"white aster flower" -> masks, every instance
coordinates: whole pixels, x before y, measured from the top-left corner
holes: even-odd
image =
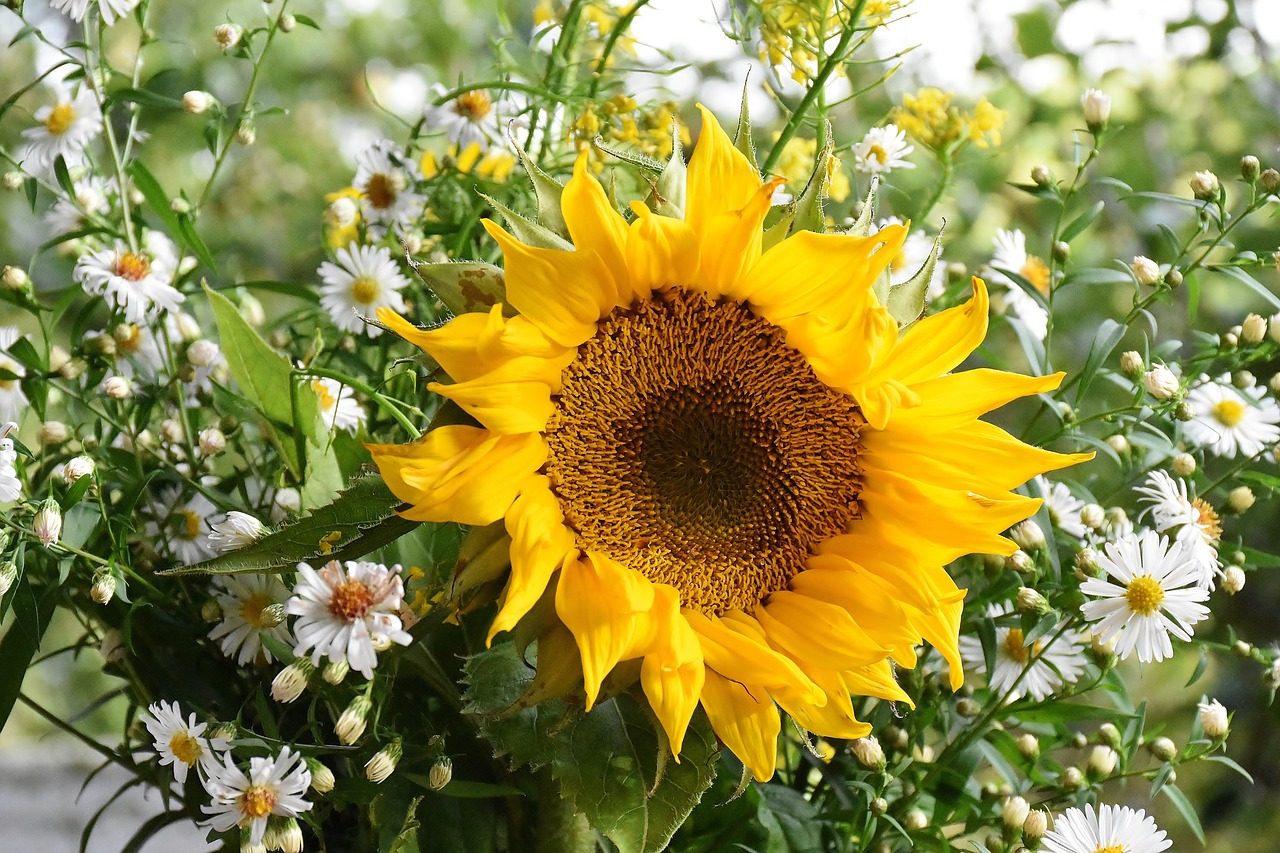
[[[17,454],[12,440],[8,438],[0,438],[0,504],[9,504],[17,501],[22,495],[22,481],[18,478],[15,465]]]
[[[294,654],[301,656],[312,651],[311,662],[317,666],[324,655],[334,662],[343,661],[370,680],[377,663],[376,653],[394,643],[406,645],[412,641],[397,615],[403,595],[403,586],[398,565],[389,568],[377,563],[348,561],[345,570],[338,561],[331,561],[318,572],[306,563],[299,563],[298,570],[300,578],[286,606],[287,612],[300,617],[294,627],[297,643]]]
[[[895,257],[891,260],[888,268],[891,287],[904,283],[913,277],[924,265],[932,251],[933,241],[923,229],[917,229],[910,233]],[[935,299],[945,291],[945,274],[940,251],[938,261],[931,276],[926,295],[928,299]],[[877,231],[881,230],[890,225],[906,225],[899,217],[891,216],[881,220],[878,224]]]
[[[312,386],[318,396],[322,420],[331,429],[344,429],[353,434],[363,426],[367,418],[365,410],[354,397],[351,389],[337,381],[326,377],[317,377],[312,379]]]
[[[216,506],[200,493],[196,493],[187,501],[182,500],[182,489],[171,486],[161,492],[159,500],[151,505],[152,521],[148,522],[146,532],[159,548],[162,543],[181,564],[191,564],[214,556],[215,552],[209,540],[209,518],[216,513]]]
[[[27,142],[20,156],[25,168],[34,174],[51,174],[57,157],[61,155],[69,166],[77,164],[84,160],[84,149],[103,129],[103,121],[101,111],[92,91],[82,87],[78,94],[72,98],[67,92],[58,92],[55,104],[42,106],[33,116],[40,124],[21,133]]]
[[[90,8],[97,7],[102,20],[107,26],[111,26],[118,20],[128,15],[137,5],[140,0],[51,0],[50,5],[55,10],[61,12],[77,22],[83,21]]]
[[[74,197],[59,199],[43,217],[53,235],[60,236],[85,228],[89,223],[88,218],[92,216],[104,216],[110,212],[106,182],[95,176],[89,176],[74,182]]]
[[[1047,853],[1160,853],[1173,846],[1164,831],[1158,829],[1153,819],[1143,811],[1121,806],[1101,805],[1096,813],[1089,803],[1084,809],[1070,808],[1055,818],[1054,829],[1047,833],[1042,840],[1043,850]]]
[[[196,715],[192,712],[185,721],[178,703],[161,701],[150,705],[141,718],[152,738],[161,765],[172,765],[175,779],[180,783],[185,783],[190,768],[195,766],[206,773],[210,764],[217,764],[213,751],[228,749],[227,739],[219,737],[209,739],[203,735],[209,724],[196,722]]]
[[[428,103],[423,112],[428,132],[444,132],[449,141],[457,145],[461,150],[474,143],[484,148],[500,138],[497,116],[492,99],[487,90],[479,89],[464,93],[439,105]],[[434,84],[432,92],[436,100],[448,92],[441,84]]]
[[[380,138],[356,157],[357,171],[352,184],[361,194],[360,202],[362,214],[369,226],[370,238],[380,240],[391,226],[404,227],[417,220],[423,213],[425,197],[413,191],[413,184],[423,179],[417,163],[400,155],[391,140]]]
[[[0,422],[19,421],[29,402],[22,389],[21,380],[25,375],[25,368],[6,352],[22,337],[16,326],[0,326],[0,369],[18,378],[12,378],[7,375],[0,375]]]
[[[1245,389],[1237,389],[1230,384],[1230,377],[1225,375],[1215,382],[1202,375],[1197,386],[1190,391],[1185,400],[1194,408],[1195,417],[1182,425],[1187,437],[1196,444],[1219,456],[1232,457],[1239,456],[1254,457],[1280,439],[1280,406],[1272,399],[1263,397],[1265,389],[1255,384]]]
[[[1197,584],[1212,591],[1216,577],[1222,573],[1216,550],[1220,540],[1222,531],[1218,513],[1204,499],[1191,499],[1185,482],[1175,479],[1165,472],[1156,470],[1149,473],[1142,486],[1134,489],[1140,496],[1139,502],[1147,505],[1138,518],[1150,514],[1152,523],[1157,532],[1174,536],[1182,544],[1188,556],[1199,563],[1203,570]]]
[[[1059,481],[1051,483],[1044,476],[1036,476],[1035,481],[1044,499],[1044,506],[1053,525],[1075,539],[1083,540],[1088,532],[1081,516],[1086,503],[1073,495],[1068,487]]]
[[[334,324],[344,331],[355,333],[361,332],[371,337],[381,335],[381,329],[374,325],[364,323],[360,316],[373,317],[379,307],[388,307],[398,312],[405,311],[405,304],[399,290],[409,285],[409,280],[400,271],[387,248],[353,245],[336,250],[337,264],[325,260],[319,268],[318,274],[323,282],[321,304],[328,312]]]
[[[1019,230],[1002,230],[998,231],[994,242],[995,250],[989,265],[992,269],[990,277],[991,282],[1005,286],[1000,294],[1005,308],[1012,311],[1036,337],[1043,339],[1047,333],[1048,313],[1041,304],[1001,270],[1006,270],[1016,273],[1043,295],[1047,296],[1050,286],[1050,270],[1043,260],[1027,252],[1025,234]]]
[[[275,574],[238,574],[218,576],[215,581],[215,596],[221,608],[222,620],[208,633],[211,639],[220,641],[221,651],[228,657],[235,657],[240,665],[245,665],[258,660],[260,656],[267,662],[274,660],[272,653],[261,641],[262,635],[267,634],[288,646],[292,641],[287,628],[279,618],[272,619],[266,611],[273,605],[283,603],[288,596],[288,590]]]
[[[871,174],[886,174],[897,168],[915,168],[914,164],[904,159],[914,148],[906,142],[905,132],[895,124],[889,124],[883,127],[871,128],[860,142],[856,143],[852,149],[855,159],[855,169],[860,172]]]
[[[249,845],[261,846],[270,815],[293,819],[313,806],[302,796],[310,785],[311,775],[301,755],[285,745],[277,757],[252,757],[248,775],[236,765],[231,753],[224,753],[221,760],[210,763],[204,784],[213,801],[201,808],[210,817],[200,823],[223,833],[236,827],[249,829]]]
[[[1082,650],[1087,642],[1078,632],[1067,631],[1051,643],[1046,638],[1027,643],[1021,628],[997,626],[995,630],[996,645],[994,667],[986,675],[989,688],[997,695],[1008,693],[1006,701],[1013,701],[1027,694],[1037,701],[1043,701],[1065,686],[1077,682],[1084,669]],[[977,637],[961,636],[959,641],[961,655],[966,667],[982,673],[987,668],[981,641]],[[1011,609],[1006,605],[988,605],[987,616],[997,618],[1006,615]],[[1032,656],[1037,654],[1038,658],[1031,663]]]
[[[150,231],[144,236],[144,247],[137,252],[131,251],[123,241],[117,240],[113,247],[88,253],[79,259],[73,272],[73,277],[89,295],[102,295],[113,309],[123,312],[128,322],[141,325],[154,319],[163,311],[175,310],[186,298],[171,285],[178,267],[176,248],[170,239],[160,232]]]
[[[1090,578],[1081,585],[1081,592],[1096,599],[1081,605],[1086,620],[1099,623],[1092,629],[1102,642],[1115,641],[1117,654],[1125,660],[1136,650],[1141,662],[1160,661],[1172,655],[1171,633],[1184,641],[1192,638],[1192,626],[1209,616],[1209,609],[1200,603],[1209,598],[1209,591],[1197,585],[1203,569],[1195,560],[1191,559],[1180,542],[1171,542],[1154,531],[1148,530],[1105,545],[1105,554],[1097,554],[1098,563],[1114,581]]]
[[[228,512],[225,518],[221,521],[213,523],[209,539],[210,544],[217,550],[223,552],[235,550],[250,544],[263,536],[266,531],[264,525],[255,517],[243,512],[233,510]]]

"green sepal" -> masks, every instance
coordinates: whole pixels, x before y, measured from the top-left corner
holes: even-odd
[[[860,237],[867,237],[871,236],[876,204],[876,195],[878,191],[879,175],[872,175],[870,187],[857,220],[846,231],[849,235]]]
[[[454,315],[472,312],[487,312],[493,305],[502,303],[508,316],[514,316],[514,312],[506,303],[504,270],[496,266],[478,261],[462,261],[449,263],[422,263],[412,264],[415,273]]]
[[[573,250],[572,244],[552,230],[515,212],[505,205],[484,193],[479,194],[506,219],[509,229],[516,238],[527,245],[538,248],[567,251]]]
[[[826,229],[826,219],[823,207],[823,190],[829,158],[834,155],[831,130],[828,124],[826,145],[818,152],[814,169],[796,204],[796,210],[790,233],[805,231],[824,233]]]
[[[656,214],[683,220],[686,201],[687,179],[687,171],[684,159],[678,124],[673,120],[672,125],[672,153],[666,165],[655,181],[651,185],[651,191],[645,201],[646,206]]]
[[[923,316],[927,299],[927,292],[937,264],[941,249],[942,230],[940,230],[934,241],[929,255],[922,267],[908,280],[889,289],[886,308],[902,330],[913,324]]]
[[[739,116],[734,139],[734,147],[744,155],[753,168],[759,169],[752,136],[749,112],[748,89],[746,79],[744,85],[741,99]]]
[[[563,216],[561,201],[564,186],[543,171],[513,139],[511,141],[533,185],[538,203],[537,223],[566,241],[570,239],[566,221]]]

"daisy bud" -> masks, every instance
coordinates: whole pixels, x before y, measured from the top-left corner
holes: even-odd
[[[1179,270],[1171,268],[1165,275],[1164,280],[1169,287],[1175,289],[1181,286],[1183,282],[1183,275]]]
[[[186,352],[186,360],[194,366],[203,368],[212,366],[219,358],[221,354],[219,346],[214,342],[201,338],[190,343]]]
[[[1088,743],[1088,738],[1083,732],[1075,732],[1071,737],[1069,742],[1072,748],[1077,749],[1083,749]]]
[[[428,776],[429,789],[439,791],[449,784],[452,778],[452,762],[450,758],[442,756],[433,765],[430,770]]]
[[[1105,521],[1105,511],[1100,505],[1094,504],[1086,504],[1081,511],[1081,521],[1083,525],[1090,529],[1096,530],[1102,526]]]
[[[73,484],[80,479],[93,474],[96,466],[92,459],[87,456],[81,455],[71,459],[63,466],[62,475],[63,480],[69,485]]]
[[[1230,561],[1237,566],[1243,566],[1247,561],[1246,555],[1241,551],[1236,551],[1230,555]]]
[[[1026,844],[1034,848],[1047,832],[1048,826],[1047,814],[1042,810],[1031,810],[1023,824],[1023,839]]]
[[[1231,491],[1228,495],[1227,504],[1227,509],[1236,513],[1243,513],[1249,509],[1254,505],[1256,498],[1251,489],[1247,486],[1239,486]]]
[[[130,380],[126,377],[120,376],[111,376],[105,380],[102,386],[102,391],[110,398],[116,400],[122,400],[126,399],[131,395],[132,387]]]
[[[52,498],[48,498],[42,503],[33,523],[33,529],[36,536],[45,546],[52,546],[58,542],[62,528],[62,514],[59,505]]]
[[[205,113],[214,102],[213,96],[209,92],[198,90],[192,90],[184,93],[182,100],[184,110],[189,114],[198,115]]]
[[[114,358],[118,350],[116,339],[111,335],[99,333],[88,333],[85,338],[83,344],[84,349],[89,355],[105,358]]]
[[[220,430],[215,427],[202,430],[198,435],[199,449],[202,455],[207,456],[215,455],[224,451],[226,446],[226,437]]]
[[[1241,178],[1248,183],[1252,183],[1258,179],[1261,167],[1259,159],[1253,155],[1247,155],[1241,158],[1240,169]]]
[[[1232,565],[1225,569],[1221,582],[1221,586],[1223,590],[1232,595],[1239,593],[1244,588],[1246,581],[1246,577],[1244,571],[1238,566]]]
[[[11,589],[17,578],[17,568],[16,563],[12,560],[8,560],[0,565],[0,596],[4,595]]]
[[[1035,571],[1035,561],[1025,551],[1019,550],[1005,559],[1005,567],[1021,574],[1029,574]]]
[[[341,196],[332,202],[329,207],[329,214],[334,224],[340,228],[348,228],[354,224],[359,214],[359,208],[355,200],[347,196]]]
[[[42,424],[40,436],[42,442],[45,446],[52,447],[65,443],[71,436],[70,430],[66,424],[62,422],[54,420],[46,421]]]
[[[1280,373],[1279,373],[1272,376],[1268,383],[1268,385],[1273,393],[1280,394]]]
[[[1124,435],[1120,434],[1114,434],[1106,438],[1105,441],[1117,454],[1123,455],[1128,453],[1130,449],[1130,443]]]
[[[1157,365],[1142,375],[1142,381],[1145,388],[1152,396],[1159,400],[1167,400],[1172,398],[1179,392],[1180,384],[1177,376],[1164,365]]]
[[[1238,345],[1239,341],[1238,327],[1223,334],[1220,339],[1220,345],[1222,349],[1227,350],[1235,349]]]
[[[310,789],[318,794],[323,795],[332,791],[336,781],[332,770],[317,759],[310,757],[303,758],[310,773],[311,779]]]
[[[1103,779],[1111,776],[1117,766],[1118,755],[1112,747],[1105,745],[1096,745],[1090,752],[1087,767],[1089,776],[1095,779]]]
[[[322,673],[322,677],[324,681],[332,685],[339,685],[344,681],[350,670],[349,663],[344,659],[340,660],[330,661],[325,667]]]
[[[101,570],[95,574],[90,592],[92,600],[99,605],[107,605],[114,596],[117,582],[115,576],[108,570]]]
[[[1046,547],[1046,538],[1044,532],[1034,520],[1029,519],[1014,526],[1010,532],[1010,537],[1024,550],[1029,551]]]
[[[915,808],[911,808],[904,817],[903,823],[904,827],[911,831],[921,831],[928,827],[929,820],[926,814],[921,809]]]
[[[308,658],[297,658],[277,674],[273,680],[271,688],[272,697],[277,701],[283,703],[291,703],[301,696],[316,668]]]
[[[1040,754],[1040,744],[1038,738],[1034,735],[1030,733],[1025,733],[1016,740],[1016,746],[1020,754],[1027,760],[1034,760],[1038,758]]]
[[[268,629],[276,627],[284,623],[286,619],[286,613],[285,604],[280,602],[276,602],[263,608],[260,613],[260,626],[264,629]]]
[[[297,22],[295,17],[291,14],[286,13],[279,16],[278,21],[278,26],[281,31],[285,33],[292,32],[296,27]]]
[[[869,803],[869,809],[872,815],[877,817],[882,816],[887,813],[888,807],[887,801],[882,797],[876,797]]]
[[[236,550],[244,547],[260,539],[266,532],[264,525],[253,516],[236,510],[228,511],[226,518],[211,524],[212,529],[209,538],[209,544],[219,551],[224,552]]]
[[[1181,477],[1189,477],[1197,470],[1197,463],[1194,457],[1187,453],[1183,452],[1175,456],[1172,461],[1171,466],[1175,474]]]
[[[1071,252],[1071,247],[1066,241],[1056,241],[1053,245],[1051,250],[1053,259],[1059,263],[1064,264],[1069,260]]]
[[[1026,799],[1021,796],[1012,796],[1005,801],[1002,807],[1002,821],[1008,834],[1013,835],[1022,827],[1030,812],[1030,807]]]
[[[22,268],[17,266],[7,265],[0,274],[0,281],[5,289],[14,292],[25,291],[28,287],[30,283],[28,275]]]
[[[1272,168],[1268,168],[1261,173],[1260,180],[1263,189],[1272,193],[1280,189],[1280,172]]]
[[[1269,667],[1263,674],[1262,680],[1265,687],[1270,690],[1276,690],[1280,685],[1280,657],[1278,657],[1271,662]]]
[[[886,765],[886,757],[880,744],[875,736],[867,736],[862,738],[855,739],[851,744],[851,748],[856,759],[866,768],[877,771],[883,771]]]
[[[1160,737],[1147,744],[1147,748],[1153,757],[1162,762],[1167,762],[1172,760],[1177,754],[1177,748],[1175,743],[1168,737]]]
[[[1226,737],[1229,730],[1229,722],[1226,708],[1216,699],[1212,699],[1209,703],[1198,703],[1200,724],[1206,736],[1215,741]]]
[[[1130,267],[1138,284],[1146,286],[1153,286],[1160,281],[1160,272],[1159,265],[1150,258],[1140,255],[1133,258]]]
[[[901,727],[894,725],[890,725],[884,728],[883,734],[891,747],[899,751],[905,751],[909,745],[910,739],[908,732]]]
[[[25,179],[21,173],[14,171],[4,173],[2,181],[4,189],[10,191],[18,191],[24,187]]]
[[[372,702],[367,695],[360,695],[355,698],[343,712],[335,725],[335,733],[343,744],[351,745],[357,742],[363,734],[367,725],[367,717],[372,708]]]
[[[236,128],[234,136],[235,141],[239,144],[248,147],[256,144],[256,129],[252,122],[244,121]]]
[[[287,818],[271,815],[268,819],[267,827],[262,839],[262,849],[269,851],[280,851],[284,853],[301,853],[303,846],[303,837],[296,819],[291,817]],[[243,846],[241,853],[245,853]]]
[[[117,664],[124,660],[126,653],[122,633],[116,629],[107,629],[103,634],[99,647],[99,651],[106,664]]]
[[[1133,376],[1141,374],[1144,369],[1144,363],[1141,354],[1135,351],[1127,351],[1122,354],[1120,361],[1120,366],[1123,373]]]
[[[237,301],[241,315],[250,326],[259,327],[266,321],[265,312],[262,303],[250,293],[242,290],[239,294]]]
[[[1210,171],[1197,171],[1190,180],[1189,185],[1195,198],[1202,200],[1214,200],[1219,195],[1220,183],[1216,175]]]
[[[1050,185],[1053,179],[1050,169],[1045,164],[1038,164],[1031,169],[1031,179],[1037,186],[1046,187]]]
[[[1099,727],[1098,732],[1099,742],[1110,746],[1114,749],[1119,749],[1121,745],[1121,735],[1118,729],[1114,724],[1108,723],[1104,723]]]
[[[241,41],[243,34],[243,28],[235,24],[229,23],[223,23],[214,28],[214,37],[215,43],[221,50],[226,51],[236,47]]]
[[[1019,588],[1016,598],[1018,609],[1023,612],[1043,614],[1048,613],[1051,608],[1047,599],[1035,589],[1023,586]]]
[[[1231,377],[1232,383],[1236,388],[1243,390],[1251,388],[1256,384],[1256,377],[1250,372],[1246,370],[1240,370],[1234,372]]]
[[[365,774],[367,779],[375,784],[379,784],[386,780],[394,771],[402,755],[402,747],[401,742],[398,738],[377,752],[365,765]]]
[[[1188,422],[1192,420],[1196,417],[1197,411],[1194,405],[1186,401],[1181,401],[1176,407],[1174,411],[1174,415],[1176,419],[1182,422]]]
[[[297,489],[290,487],[278,489],[273,499],[272,512],[271,518],[273,522],[278,524],[288,517],[300,511],[301,503],[300,494]]]
[[[1253,646],[1249,643],[1243,640],[1237,640],[1232,646],[1232,651],[1237,657],[1244,658],[1250,658],[1253,652]]]
[[[83,359],[77,358],[70,358],[57,368],[57,373],[64,379],[71,381],[75,380],[87,370],[87,364]]]
[[[161,422],[160,429],[161,438],[165,442],[171,444],[176,444],[182,441],[185,435],[185,431],[181,422],[175,418],[169,418]]]
[[[63,367],[70,361],[71,357],[67,350],[60,346],[55,345],[50,349],[49,358],[49,367],[50,371],[60,373]]]
[[[1075,561],[1075,566],[1084,572],[1089,576],[1094,576],[1099,567],[1097,559],[1097,554],[1092,548],[1084,548],[1076,554]]]
[[[1265,337],[1268,330],[1268,323],[1266,319],[1255,313],[1250,313],[1242,323],[1241,339],[1248,344],[1259,344]]]
[[[1084,93],[1081,100],[1082,109],[1087,126],[1092,132],[1101,129],[1108,123],[1111,109],[1111,98],[1099,89],[1089,88]]]

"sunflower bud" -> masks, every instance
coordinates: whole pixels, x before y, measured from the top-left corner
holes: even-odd
[[[358,741],[366,729],[368,715],[372,708],[372,702],[367,695],[360,695],[353,700],[343,712],[335,725],[335,733],[343,744],[351,745]]]
[[[278,702],[287,703],[293,702],[301,696],[316,668],[308,658],[300,657],[282,669],[273,680],[271,690],[272,697]]]
[[[862,738],[855,739],[851,744],[851,748],[856,759],[866,768],[877,771],[883,771],[886,765],[886,757],[880,744],[875,736],[867,736]]]
[[[35,517],[33,524],[33,529],[36,536],[45,546],[51,546],[57,543],[60,537],[62,528],[62,515],[60,507],[54,499],[48,498],[41,505]]]
[[[401,740],[397,738],[377,752],[365,765],[365,774],[367,779],[375,784],[379,784],[386,780],[394,771],[403,753]]]
[[[429,772],[428,777],[429,788],[436,791],[440,790],[449,784],[452,778],[452,762],[450,758],[442,756],[434,763]]]

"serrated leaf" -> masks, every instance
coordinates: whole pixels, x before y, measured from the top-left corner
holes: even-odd
[[[503,270],[497,266],[476,261],[413,265],[414,272],[454,315],[472,312],[486,312],[495,304],[506,303],[505,282]]]
[[[868,237],[872,234],[872,226],[874,218],[879,179],[878,175],[872,175],[869,189],[858,218],[846,232],[853,236]]]
[[[508,137],[533,185],[538,207],[537,223],[568,242],[569,238],[568,228],[561,209],[561,199],[564,187],[557,181],[543,171],[528,155],[515,139]]]
[[[923,316],[927,299],[927,293],[936,268],[941,249],[942,231],[935,238],[930,253],[922,267],[909,279],[889,289],[886,307],[890,314],[898,323],[900,330],[909,327]]]
[[[798,792],[782,785],[767,783],[758,785],[756,789],[760,794],[756,814],[757,819],[769,835],[765,853],[803,853],[821,849],[821,826],[817,809]]]
[[[395,509],[403,504],[391,493],[379,475],[370,474],[358,479],[331,503],[315,510],[293,523],[247,546],[199,563],[165,571],[160,574],[227,574],[292,570],[298,562],[315,560],[354,559],[391,542],[418,526],[419,522],[408,521],[395,514]]]
[[[478,194],[504,217],[508,228],[515,237],[525,244],[539,248],[567,251],[573,250],[572,244],[554,232],[534,221],[517,213],[495,199],[483,193]]]
[[[734,139],[734,146],[746,158],[753,168],[759,169],[752,136],[750,119],[747,81],[745,79],[741,99],[739,116]]]
[[[828,161],[833,155],[833,144],[829,123],[826,136],[827,143],[817,154],[815,166],[804,189],[796,203],[796,211],[791,230],[792,234],[802,230],[823,233],[826,227],[826,219],[823,207],[823,191],[826,179]]]

